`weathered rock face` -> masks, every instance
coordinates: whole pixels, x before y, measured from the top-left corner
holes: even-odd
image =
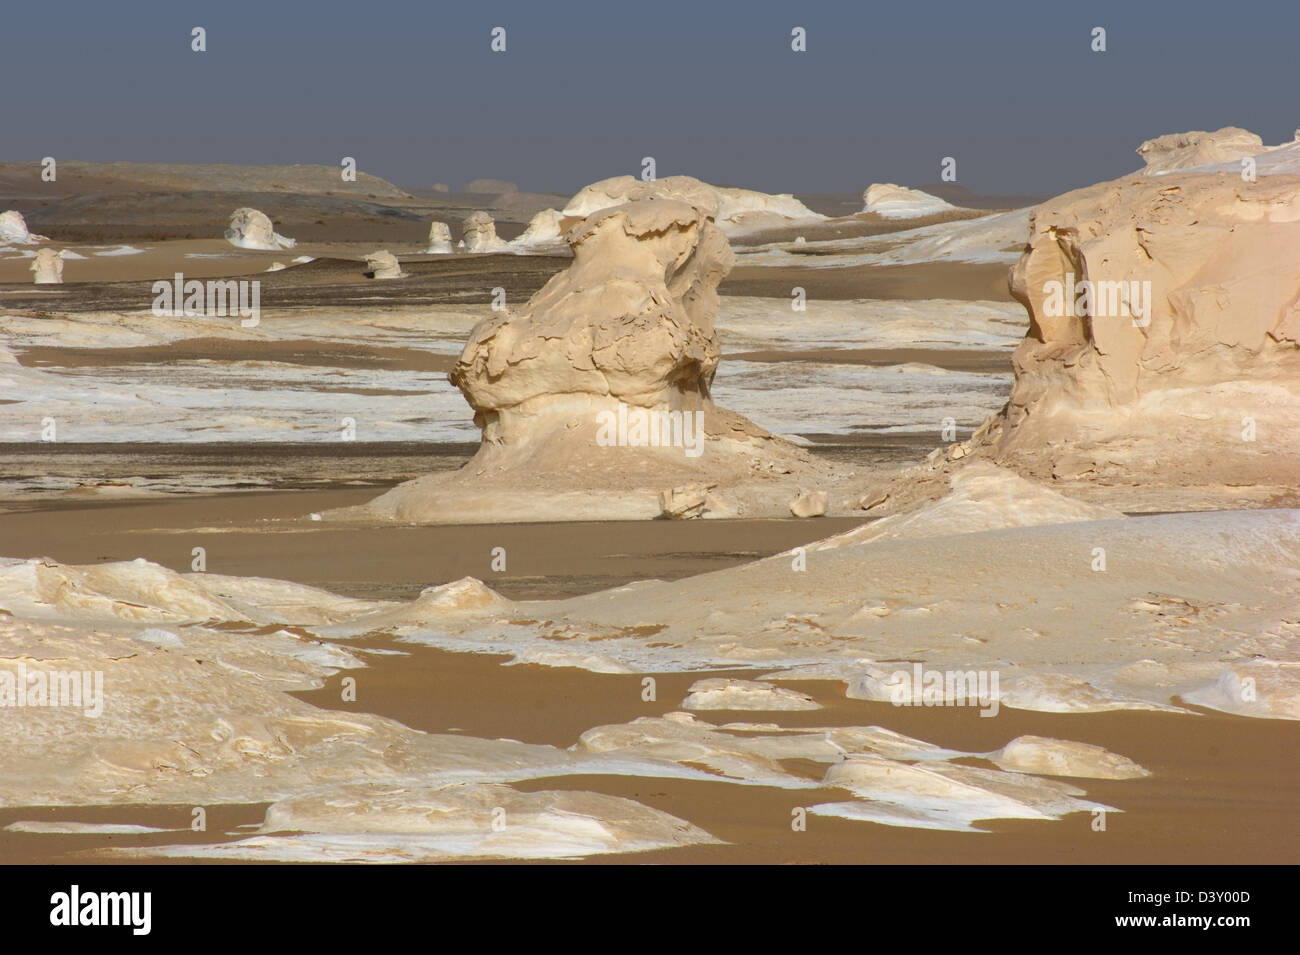
[[[730,235],[797,222],[817,221],[826,218],[809,209],[789,194],[773,195],[748,190],[713,186],[688,176],[672,176],[645,182],[628,175],[595,182],[577,193],[561,213],[566,217],[585,217],[597,211],[623,203],[655,198],[675,199],[689,203],[714,220],[721,230]]]
[[[34,284],[62,284],[63,254],[62,250],[44,248],[36,251],[30,270],[35,273],[34,278]]]
[[[488,212],[476,211],[464,220],[462,243],[466,252],[475,253],[496,252],[504,248],[505,244],[496,234],[494,222]]]
[[[386,250],[378,250],[366,256],[366,267],[374,279],[394,279],[406,277],[406,273],[402,272],[399,262],[396,257]]]
[[[1239,127],[1224,127],[1214,132],[1194,131],[1164,135],[1143,142],[1136,150],[1146,164],[1144,175],[1156,175],[1202,165],[1237,160],[1260,153],[1263,149],[1262,138]]]
[[[247,207],[241,207],[233,212],[225,234],[226,239],[237,247],[258,250],[279,250],[295,247],[296,241],[279,235],[274,232],[272,222],[263,212]]]
[[[1028,248],[1011,273],[1011,291],[1029,312],[1030,329],[1012,357],[1016,378],[1007,409],[985,429],[1004,456],[1018,456],[1021,469],[1052,469],[1057,479],[1153,476],[1163,481],[1293,485],[1300,472],[1300,432],[1294,427],[1300,394],[1300,175],[1275,175],[1245,183],[1239,175],[1172,173],[1158,177],[1131,177],[1072,192],[1038,207],[1032,217]]]
[[[427,254],[449,254],[454,252],[449,226],[443,222],[432,222],[430,225]]]
[[[0,214],[0,243],[7,244],[27,244],[47,240],[45,236],[35,235],[29,232],[26,222],[21,213],[15,210],[8,210]]]

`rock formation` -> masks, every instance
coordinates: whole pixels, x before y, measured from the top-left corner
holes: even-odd
[[[454,252],[449,226],[443,222],[432,222],[429,229],[428,246],[426,250],[427,254],[450,254]]]
[[[1239,127],[1224,127],[1214,132],[1194,131],[1164,135],[1143,142],[1136,150],[1146,164],[1143,172],[1147,175],[1158,175],[1191,167],[1239,160],[1244,157],[1253,156],[1263,151],[1262,138]]]
[[[716,288],[734,262],[729,243],[712,218],[716,211],[713,194],[705,188],[685,189],[679,198],[642,199],[597,211],[567,232],[575,262],[554,277],[517,313],[499,312],[476,326],[451,376],[471,406],[484,438],[478,453],[460,473],[433,475],[402,485],[353,514],[413,521],[655,518],[670,511],[676,517],[785,516],[801,477],[805,486],[827,484],[830,466],[711,402],[710,388],[721,353],[713,324],[718,305]]]
[[[386,250],[378,250],[366,256],[366,266],[373,279],[396,279],[406,277],[407,273],[403,272],[396,257]]]
[[[47,241],[46,236],[30,234],[25,220],[21,213],[15,210],[8,210],[0,214],[0,244],[30,244],[40,241]]]
[[[534,251],[558,249],[566,249],[567,245],[561,233],[561,224],[564,220],[563,213],[553,209],[547,209],[538,213],[532,218],[524,232],[509,243],[511,249],[521,251]]]
[[[873,213],[889,219],[916,218],[954,210],[958,208],[939,198],[923,191],[892,184],[872,184],[863,193],[864,207],[862,213]]]
[[[821,221],[825,217],[809,209],[789,194],[773,195],[748,190],[713,186],[688,176],[672,176],[647,182],[630,176],[622,176],[603,180],[588,186],[575,195],[562,212],[562,216],[582,218],[602,209],[625,202],[654,198],[675,198],[710,207],[718,227],[729,236],[801,222]]]
[[[975,436],[1020,470],[1067,482],[1293,487],[1300,472],[1300,432],[1294,427],[1300,410],[1300,174],[1262,175],[1253,183],[1238,176],[1171,170],[1156,178],[1138,175],[1071,192],[1039,206],[1032,215],[1028,247],[1011,273],[1011,290],[1029,311],[1029,332],[1014,354],[1015,383],[1006,409]]]
[[[64,281],[62,277],[63,267],[63,251],[44,247],[36,252],[29,270],[35,273],[34,284],[60,284]]]
[[[274,232],[272,222],[263,212],[247,207],[241,207],[233,212],[225,234],[226,239],[234,246],[245,249],[273,251],[295,247],[296,241],[279,235]]]
[[[469,253],[485,253],[501,251],[506,244],[497,236],[494,223],[490,215],[483,211],[476,211],[466,218],[463,225],[463,249]]]

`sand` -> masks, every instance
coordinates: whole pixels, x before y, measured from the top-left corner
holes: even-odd
[[[784,714],[781,722],[796,725],[882,725],[954,748],[988,750],[1021,733],[1040,732],[1091,742],[1126,754],[1154,771],[1146,780],[1088,782],[1089,795],[1125,810],[1108,816],[1106,833],[1091,830],[1091,815],[1077,816],[1062,825],[1006,820],[981,826],[994,836],[865,825],[835,818],[811,817],[806,832],[790,830],[791,808],[809,804],[810,793],[716,782],[581,775],[519,782],[520,790],[565,788],[624,796],[691,821],[728,844],[590,858],[611,863],[1028,864],[1289,864],[1300,849],[1287,820],[1300,793],[1300,779],[1293,762],[1275,757],[1300,745],[1300,727],[1293,723],[1240,720],[1213,713],[1197,718],[1195,734],[1184,732],[1186,716],[1122,713],[1077,716],[1009,713],[992,722],[955,710],[901,710],[886,704],[845,700],[818,682],[789,684],[816,696],[825,708],[806,714]],[[416,728],[568,746],[588,727],[668,710],[672,703],[653,706],[640,701],[640,678],[536,666],[500,667],[500,659],[402,646],[411,657],[374,657],[364,682],[366,707]],[[0,810],[0,856],[10,862],[120,863],[131,860],[96,854],[102,848],[234,841],[263,820],[266,804],[210,805],[207,833],[189,832],[190,806],[13,807]],[[172,827],[178,831],[147,835],[52,835],[6,831],[4,827],[20,820],[96,822]],[[698,674],[659,674],[661,700],[679,700]],[[298,695],[320,707],[337,707],[339,675],[321,690]],[[745,719],[749,713],[720,714],[716,718]],[[816,799],[835,797],[831,791],[817,791]]]

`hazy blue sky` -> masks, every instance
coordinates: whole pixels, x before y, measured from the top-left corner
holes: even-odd
[[[860,190],[872,181],[937,182],[941,157],[956,156],[959,184],[981,193],[1053,193],[1126,173],[1141,165],[1133,150],[1144,138],[1175,131],[1244,125],[1271,143],[1289,139],[1300,120],[1295,44],[1300,33],[1300,2],[1062,2],[1055,0],[784,2],[438,2],[236,0],[38,3],[10,0],[0,15],[0,40],[9,92],[0,124],[0,158],[332,164],[351,154],[364,170],[412,187],[488,175],[518,182],[525,189],[567,192],[607,175],[639,174],[641,156],[653,155],[659,176],[679,173],[768,191],[835,192]],[[207,53],[190,52],[191,27],[207,28]],[[1089,50],[1094,25],[1108,30],[1108,53]],[[790,51],[793,26],[807,28],[808,52]],[[507,29],[507,52],[490,51],[490,30]]]

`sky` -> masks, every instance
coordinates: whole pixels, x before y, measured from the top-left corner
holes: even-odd
[[[1051,0],[874,0],[521,2],[190,0],[68,0],[52,5],[15,1],[0,16],[8,93],[0,118],[0,161],[61,159],[338,165],[343,156],[355,157],[359,169],[411,188],[494,176],[529,190],[568,193],[606,176],[641,173],[643,157],[654,157],[658,176],[677,174],[770,192],[843,193],[885,181],[914,186],[937,182],[943,157],[956,159],[957,184],[980,194],[1048,195],[1126,174],[1142,165],[1133,150],[1145,139],[1169,132],[1243,125],[1271,144],[1290,140],[1300,121],[1294,42],[1300,31],[1300,1],[1244,3],[1148,0],[1078,4]],[[207,52],[191,50],[191,30],[205,28]],[[1106,52],[1092,51],[1094,26],[1106,29]],[[806,30],[806,52],[791,50],[793,28]],[[505,51],[490,49],[495,27],[505,28]]]

